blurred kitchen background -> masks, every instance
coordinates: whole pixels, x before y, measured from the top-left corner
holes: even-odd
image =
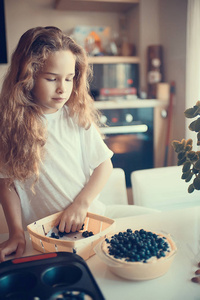
[[[102,113],[102,123],[109,125],[101,130],[105,135],[105,141],[114,152],[113,161],[114,167],[119,167],[125,169],[127,188],[130,189],[130,174],[133,170],[166,166],[176,164],[176,158],[171,147],[171,141],[175,139],[180,140],[186,136],[186,121],[184,117],[184,110],[188,105],[186,101],[186,63],[188,19],[188,7],[190,0],[79,0],[0,0],[0,23],[1,28],[0,43],[0,84],[9,64],[12,53],[21,35],[31,27],[40,26],[57,26],[72,37],[86,49],[90,56],[90,62],[93,66],[94,78],[91,84],[91,93],[95,99],[95,103]],[[192,107],[198,99],[192,99]]]

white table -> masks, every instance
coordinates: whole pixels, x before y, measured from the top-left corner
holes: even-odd
[[[200,284],[198,284],[191,282],[191,278],[195,276],[194,273],[196,271],[198,262],[200,262],[200,206],[179,210],[171,211],[118,219],[116,222],[116,231],[131,228],[136,229],[141,228],[169,232],[173,237],[177,245],[178,251],[169,271],[163,276],[153,280],[136,282],[137,281],[128,281],[116,276],[109,271],[104,263],[95,255],[88,260],[87,261],[88,265],[94,276],[106,300],[132,300],[136,299],[141,300],[200,300]],[[24,256],[38,254],[37,250],[33,250],[27,234],[27,248]],[[0,242],[2,242],[7,236],[3,233],[0,237]]]

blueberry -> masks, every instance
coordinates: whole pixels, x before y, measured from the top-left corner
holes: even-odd
[[[133,258],[130,259],[131,262],[135,262],[135,259]]]
[[[137,253],[134,257],[135,261],[140,261],[141,259],[140,255],[138,254]]]
[[[89,235],[88,231],[84,231],[82,234],[83,237],[87,238]]]
[[[53,232],[52,231],[51,236],[52,238],[59,239],[59,236],[57,235]]]
[[[140,252],[140,257],[143,258],[145,257],[145,253],[144,252]]]
[[[61,238],[67,233],[59,231],[58,232],[59,237],[61,237]]]
[[[150,255],[150,251],[148,250],[146,250],[146,255]]]

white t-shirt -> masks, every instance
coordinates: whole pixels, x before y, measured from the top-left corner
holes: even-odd
[[[108,149],[102,138],[97,130],[93,125],[87,130],[78,126],[69,115],[68,109],[65,105],[63,108],[52,114],[44,115],[47,121],[48,135],[47,142],[45,146],[46,151],[44,160],[41,166],[39,180],[35,185],[35,195],[30,189],[33,180],[29,179],[24,183],[15,182],[16,189],[21,200],[24,227],[29,224],[37,220],[62,210],[68,206],[87,183],[92,172],[95,168],[107,159],[112,157],[113,152]],[[89,207],[89,211],[99,214],[104,214],[105,208],[104,204],[97,200],[98,196]]]

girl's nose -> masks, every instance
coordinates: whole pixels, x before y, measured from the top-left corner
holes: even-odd
[[[59,82],[59,83],[56,90],[57,93],[61,94],[65,92],[65,86],[64,82]]]

